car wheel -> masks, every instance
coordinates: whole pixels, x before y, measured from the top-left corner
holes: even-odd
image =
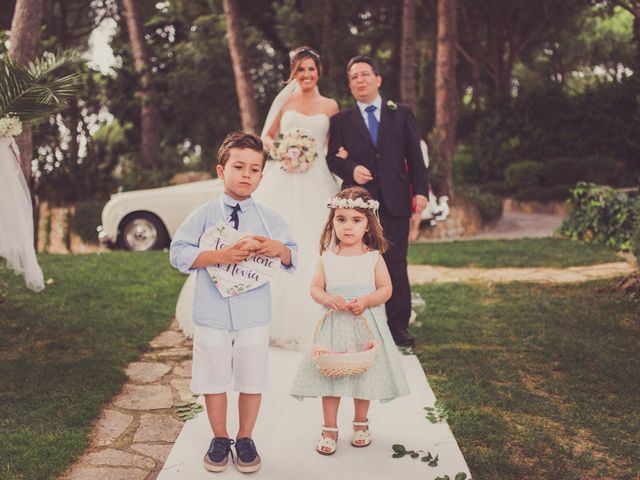
[[[122,221],[119,233],[118,243],[122,248],[133,251],[147,251],[156,248],[164,248],[168,243],[168,235],[164,226],[160,219],[153,214],[145,213],[132,213]]]

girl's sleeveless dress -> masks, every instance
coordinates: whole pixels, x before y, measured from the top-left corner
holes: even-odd
[[[387,325],[384,304],[366,310],[362,315],[368,320],[378,350],[375,361],[371,368],[363,374],[338,377],[326,377],[317,369],[311,358],[312,342],[296,374],[289,394],[300,401],[306,397],[331,396],[346,397],[385,402],[407,395],[409,390],[399,354]],[[379,251],[373,251],[357,256],[339,256],[327,250],[322,256],[325,278],[326,289],[328,293],[341,295],[348,301],[353,298],[368,294],[375,290],[375,266],[379,257]],[[367,331],[362,321],[348,312],[334,312],[328,316],[318,334],[318,344],[324,348],[336,351],[347,351],[351,349],[360,349],[367,340]]]

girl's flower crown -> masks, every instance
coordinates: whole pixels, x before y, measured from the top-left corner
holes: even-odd
[[[327,204],[327,207],[332,209],[341,208],[355,208],[368,209],[376,211],[379,209],[379,201],[371,199],[372,200],[365,200],[360,197],[354,199],[340,198],[336,196],[330,199]]]

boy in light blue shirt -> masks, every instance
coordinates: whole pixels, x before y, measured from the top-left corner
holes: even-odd
[[[224,192],[222,196],[199,207],[186,219],[176,232],[170,247],[170,260],[172,265],[183,273],[197,272],[193,309],[194,335],[191,391],[203,393],[214,438],[204,458],[204,466],[208,471],[221,472],[227,468],[231,445],[235,444],[238,470],[244,473],[256,472],[260,467],[261,461],[251,436],[258,414],[262,392],[268,388],[267,369],[271,299],[269,283],[233,296],[223,297],[205,267],[220,264],[231,265],[240,263],[253,254],[279,258],[283,269],[288,272],[294,272],[297,262],[297,246],[291,236],[289,228],[280,215],[256,203],[251,196],[258,186],[262,177],[265,160],[263,144],[258,136],[242,132],[233,132],[226,137],[218,152],[217,174],[224,182]],[[206,229],[226,221],[240,232],[251,232],[252,235],[219,250],[206,250],[199,247],[200,240]],[[235,441],[230,439],[226,425],[227,392],[231,390],[239,391],[239,430]]]

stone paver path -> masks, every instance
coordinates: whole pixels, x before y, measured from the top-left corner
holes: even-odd
[[[561,268],[494,268],[490,269],[478,268],[453,268],[424,265],[409,265],[409,278],[411,284],[430,283],[463,282],[512,282],[516,281],[552,283],[573,283],[596,279],[609,278],[626,275],[634,271],[635,267],[633,261],[627,261],[577,267]]]
[[[191,342],[179,330],[175,320],[169,329],[150,342],[151,350],[142,356],[139,361],[131,363],[126,370],[129,379],[118,396],[105,408],[94,425],[89,447],[79,459],[61,478],[65,480],[151,480],[157,478],[184,423],[176,415],[173,407],[175,403],[193,401],[193,397],[188,388],[191,372]]]

